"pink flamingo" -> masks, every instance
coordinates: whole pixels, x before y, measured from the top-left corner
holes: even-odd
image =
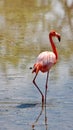
[[[38,57],[37,56],[37,60],[33,67],[32,73],[34,73],[35,71],[36,74],[33,80],[33,82],[35,86],[38,90],[40,93],[42,97],[42,105],[44,102],[44,96],[42,92],[36,83],[35,80],[37,76],[39,71],[43,72],[43,73],[47,72],[47,75],[45,89],[45,105],[46,103],[46,98],[48,85],[48,81],[49,71],[54,64],[56,64],[58,58],[58,54],[56,48],[56,47],[52,38],[55,37],[57,37],[60,42],[61,36],[60,38],[60,34],[59,34],[53,30],[49,33],[49,37],[53,52],[49,51],[47,51],[40,53]]]

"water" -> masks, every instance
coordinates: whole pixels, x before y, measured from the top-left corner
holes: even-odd
[[[72,59],[73,53],[73,18],[73,14],[72,1],[68,0],[67,3],[58,0],[52,1],[45,0],[41,1],[36,0],[32,1],[28,0],[26,2],[19,0],[18,1],[0,0],[0,130],[15,130],[13,129],[20,130],[34,130],[32,129],[39,130],[73,130],[73,57]],[[48,89],[47,98],[47,103],[42,110],[41,100],[41,96],[33,85],[32,81],[35,75],[31,73],[33,71],[28,68],[32,67],[38,54],[43,51],[52,49],[51,48],[48,38],[48,34],[52,28],[61,34],[61,41],[59,45],[57,39],[53,39],[56,43],[57,48],[59,56],[58,63],[51,69],[49,77]],[[36,81],[43,93],[44,93],[45,87],[46,74],[39,73]]]

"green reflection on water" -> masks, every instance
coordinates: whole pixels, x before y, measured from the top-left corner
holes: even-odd
[[[55,28],[62,36],[62,43],[60,48],[58,48],[59,54],[60,52],[60,58],[62,55],[63,59],[67,59],[70,58],[73,53],[72,48],[73,48],[72,39],[73,30],[72,25],[72,14],[73,10],[70,5],[69,8],[66,3],[62,1],[62,2],[57,1],[58,6],[62,9],[61,10],[57,9],[60,11],[61,15],[59,15],[56,11],[56,9],[55,2],[51,1],[47,1],[47,0],[42,2],[41,0],[26,0],[28,1],[20,0],[13,1],[11,0],[5,0],[7,1],[1,0],[0,3],[0,46],[0,65],[2,66],[1,69],[3,66],[7,66],[7,62],[8,63],[16,67],[18,66],[18,64],[22,62],[22,59],[25,59],[25,63],[26,65],[34,58],[43,50],[43,51],[47,50],[48,42],[48,34],[51,29]],[[45,43],[47,44],[42,44],[42,42]]]

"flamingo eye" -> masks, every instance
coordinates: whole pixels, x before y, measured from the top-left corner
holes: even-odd
[[[50,34],[53,36],[56,36],[56,33],[53,29]]]
[[[55,31],[53,31],[53,36],[55,36]]]

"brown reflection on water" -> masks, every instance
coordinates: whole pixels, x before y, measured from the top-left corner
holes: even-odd
[[[48,38],[48,34],[51,29],[55,29],[56,30],[60,33],[62,37],[61,46],[58,50],[60,56],[60,60],[62,59],[61,57],[63,57],[64,60],[69,60],[73,53],[73,42],[72,44],[73,39],[72,34],[73,36],[73,25],[72,27],[73,21],[73,3],[69,4],[68,3],[67,1],[61,1],[57,0],[53,1],[41,0],[33,0],[26,0],[28,1],[20,0],[13,1],[5,0],[7,1],[1,0],[0,3],[0,47],[0,62],[1,70],[5,73],[6,73],[8,64],[10,64],[15,67],[18,67],[19,64],[24,64],[21,66],[25,66],[24,69],[26,69],[26,66],[42,51],[48,50],[47,49],[47,47],[49,42]],[[22,63],[23,58],[25,63]]]

